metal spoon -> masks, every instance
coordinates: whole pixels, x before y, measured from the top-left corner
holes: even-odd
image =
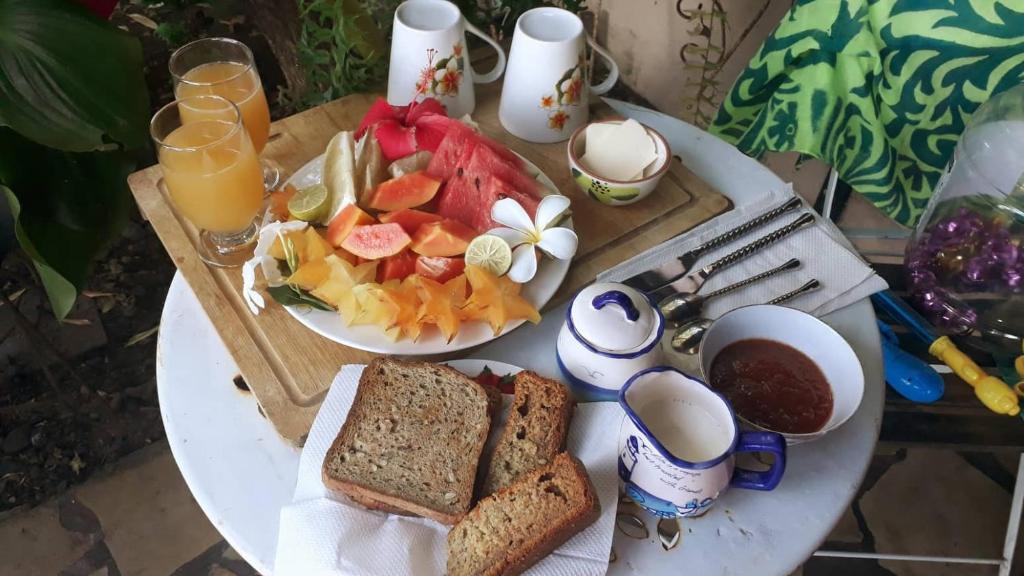
[[[662,301],[658,306],[668,322],[681,323],[699,316],[703,306],[710,299],[727,294],[739,289],[776,275],[784,271],[790,270],[800,267],[800,259],[793,258],[781,265],[714,291],[704,295],[697,293],[677,294]]]
[[[673,349],[683,354],[692,355],[697,353],[704,334],[713,321],[707,318],[701,317],[681,325],[676,330],[670,343]],[[771,300],[767,304],[777,305],[801,295],[817,289],[822,285],[817,279],[812,279],[799,288]]]

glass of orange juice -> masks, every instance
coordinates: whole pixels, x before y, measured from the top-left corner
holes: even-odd
[[[243,116],[235,104],[219,96],[195,96],[175,101],[161,108],[153,117],[150,128],[163,174],[162,182],[178,213],[200,229],[198,251],[202,259],[210,265],[221,267],[238,266],[251,257],[258,231],[257,216],[263,202],[263,175],[257,154],[243,123]]]
[[[245,44],[229,38],[207,38],[194,41],[179,48],[172,55],[169,62],[169,68],[174,81],[175,95],[178,100],[194,96],[215,95],[225,98],[236,104],[242,115],[243,121],[257,154],[261,154],[269,138],[270,118],[268,105],[251,51]],[[268,193],[277,187],[281,172],[271,163],[262,161],[265,189]],[[198,117],[186,113],[184,119],[187,123]]]

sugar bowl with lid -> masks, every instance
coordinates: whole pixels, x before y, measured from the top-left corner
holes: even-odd
[[[618,391],[632,375],[640,371],[663,363],[660,342],[665,330],[665,319],[657,308],[650,303],[644,294],[623,284],[613,283],[597,283],[583,289],[575,297],[567,310],[566,319],[559,333],[556,352],[559,368],[577,398],[582,401],[617,401]]]

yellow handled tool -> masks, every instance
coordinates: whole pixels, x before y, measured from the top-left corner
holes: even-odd
[[[990,376],[956,346],[948,336],[938,337],[929,323],[896,295],[887,290],[871,295],[873,303],[908,328],[923,341],[929,345],[929,352],[949,367],[961,378],[974,388],[975,395],[986,407],[995,413],[1016,416],[1021,414],[1017,392],[997,377]]]
[[[993,412],[1014,416],[1021,412],[1017,395],[1010,387],[997,377],[989,375],[964,353],[958,349],[948,336],[942,336],[934,341],[929,348],[929,352],[953,370],[957,375],[974,388],[975,394],[980,401]]]

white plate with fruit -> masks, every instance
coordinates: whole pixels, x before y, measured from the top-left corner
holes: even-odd
[[[421,355],[451,352],[486,343],[528,321],[538,322],[540,309],[552,298],[567,274],[577,241],[569,220],[568,199],[557,194],[555,184],[532,163],[482,135],[462,121],[449,119],[432,99],[406,107],[392,107],[382,100],[372,106],[357,132],[339,132],[324,153],[297,170],[271,199],[265,223],[287,221],[281,229],[272,224],[257,250],[271,296],[304,325],[332,341],[367,351],[403,355]]]

